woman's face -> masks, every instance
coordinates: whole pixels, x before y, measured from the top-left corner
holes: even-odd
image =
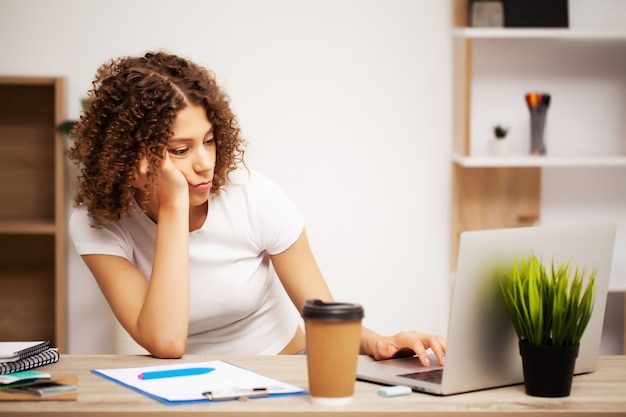
[[[208,119],[203,107],[190,105],[179,112],[173,124],[173,135],[168,144],[168,150],[171,160],[177,169],[181,171],[189,186],[190,206],[198,206],[205,203],[208,199],[212,184],[216,159],[216,144],[213,131],[213,125]]]

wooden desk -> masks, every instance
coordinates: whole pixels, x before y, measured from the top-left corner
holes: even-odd
[[[123,416],[199,415],[203,413],[213,416],[233,416],[248,415],[261,416],[288,415],[315,416],[324,414],[362,416],[424,415],[445,416],[476,416],[480,415],[501,416],[593,415],[626,416],[626,356],[606,356],[599,359],[597,372],[574,377],[571,396],[558,399],[539,398],[527,396],[522,385],[513,386],[445,397],[414,393],[408,396],[388,398],[377,396],[378,385],[357,381],[354,401],[351,405],[334,407],[313,405],[306,396],[286,397],[215,403],[168,406],[90,373],[90,369],[143,366],[172,362],[144,356],[122,355],[64,355],[58,363],[40,368],[54,374],[75,373],[79,375],[79,392],[77,401],[0,402],[0,416]],[[192,362],[223,359],[261,373],[307,389],[306,357],[302,356],[186,356],[180,362]],[[365,356],[360,360],[371,360]]]

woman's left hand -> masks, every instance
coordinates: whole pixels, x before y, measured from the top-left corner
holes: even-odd
[[[437,358],[439,365],[443,365],[445,356],[446,346],[446,340],[440,336],[427,334],[414,331],[402,331],[392,336],[380,336],[373,333],[369,336],[374,338],[374,343],[370,343],[371,349],[368,353],[377,360],[388,359],[397,356],[408,356],[404,353],[416,354],[421,362],[425,366],[430,366],[431,364],[426,350],[430,348]]]

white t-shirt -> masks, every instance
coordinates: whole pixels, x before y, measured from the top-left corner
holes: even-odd
[[[281,253],[292,245],[302,233],[304,226],[303,217],[286,195],[274,182],[256,172],[240,170],[230,173],[230,183],[223,188],[218,196],[210,198],[207,219],[201,228],[190,233],[190,319],[186,354],[276,354],[286,346],[294,335],[299,322],[299,314],[284,290],[271,265],[269,255]],[[86,207],[76,207],[70,219],[70,232],[79,255],[103,254],[120,256],[129,259],[149,280],[153,262],[157,225],[143,213],[127,217],[98,229],[91,227]]]

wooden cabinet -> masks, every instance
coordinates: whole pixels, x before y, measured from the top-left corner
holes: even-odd
[[[63,81],[59,78],[27,77],[0,77],[0,340],[49,340],[64,353],[66,348],[66,253],[64,171],[64,148],[62,135],[56,132],[55,126],[63,120]]]

